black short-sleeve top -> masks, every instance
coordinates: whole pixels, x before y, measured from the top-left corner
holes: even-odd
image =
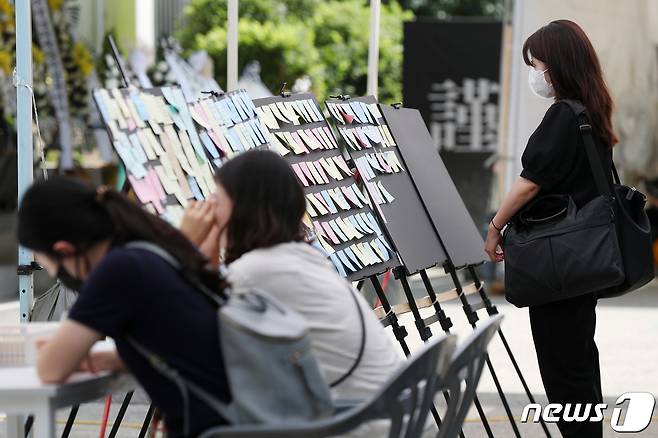
[[[174,268],[158,256],[143,249],[116,246],[112,247],[90,274],[69,314],[69,318],[113,338],[121,358],[152,399],[153,403],[164,413],[169,437],[183,436],[184,405],[180,391],[175,384],[157,372],[125,339],[129,336],[159,355],[182,375],[226,402],[231,400],[219,338],[216,307],[207,297],[197,290]],[[201,401],[190,395],[189,408],[190,430],[195,436],[209,427],[227,422]]]
[[[570,194],[579,208],[599,194],[596,187],[579,129],[578,118],[569,105],[564,102],[558,101],[549,108],[540,124],[531,136],[521,158],[523,169],[520,175],[540,186],[540,194]],[[610,147],[594,134],[594,141],[600,156],[606,167],[605,174],[611,183],[612,152]]]

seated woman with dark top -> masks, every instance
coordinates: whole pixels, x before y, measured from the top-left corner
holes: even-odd
[[[193,204],[186,213],[181,230],[207,252],[207,256],[217,258],[222,251],[227,268],[227,279],[233,291],[238,293],[252,289],[265,290],[305,317],[309,323],[312,348],[328,383],[333,385],[332,392],[335,397],[365,399],[376,393],[402,363],[401,355],[394,347],[390,338],[363,297],[339,274],[325,255],[304,240],[302,222],[306,202],[302,186],[285,160],[271,151],[248,151],[226,162],[216,173],[217,187],[212,200],[202,204]],[[363,355],[358,355],[363,342]]]
[[[194,436],[209,427],[227,422],[202,402],[190,395],[189,406],[184,406],[179,388],[159,373],[126,341],[131,338],[159,355],[184,376],[224,401],[230,402],[231,398],[218,337],[216,309],[212,302],[183,278],[178,271],[158,256],[146,250],[123,246],[130,241],[150,241],[173,255],[186,271],[194,274],[209,288],[221,295],[223,288],[217,271],[206,269],[207,260],[180,232],[115,191],[101,187],[97,189],[69,179],[53,179],[35,184],[24,194],[18,213],[18,238],[22,245],[35,251],[37,261],[67,286],[80,292],[79,298],[54,337],[41,346],[37,368],[39,376],[46,382],[62,382],[77,370],[86,368],[81,365],[87,359],[93,369],[115,371],[130,370],[164,415],[169,436]],[[115,339],[117,352],[90,353],[92,344],[106,336]]]

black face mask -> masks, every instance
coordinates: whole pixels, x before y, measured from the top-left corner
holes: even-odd
[[[58,270],[57,271],[57,277],[64,286],[74,291],[79,292],[82,288],[84,281],[70,274],[68,270],[64,268],[60,258]],[[76,261],[76,271],[78,266]]]
[[[60,264],[57,272],[57,276],[61,283],[66,287],[74,291],[80,292],[84,282],[78,278],[73,276]]]

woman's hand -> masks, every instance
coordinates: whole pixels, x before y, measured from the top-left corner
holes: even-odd
[[[220,264],[220,234],[218,225],[213,225],[209,231],[205,238],[198,247],[200,252],[209,260],[211,267],[218,269]]]
[[[485,243],[485,251],[489,257],[492,262],[500,262],[504,260],[504,254],[502,249],[503,243],[501,232],[498,230],[490,223],[488,229],[488,231]]]
[[[187,206],[181,223],[180,230],[188,239],[198,246],[202,245],[215,224],[214,202],[211,197],[209,200],[196,202],[192,200]]]

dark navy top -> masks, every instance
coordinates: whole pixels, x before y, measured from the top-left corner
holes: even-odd
[[[165,416],[165,424],[171,436],[183,436],[183,401],[177,386],[160,374],[125,341],[127,335],[160,356],[181,374],[224,401],[230,402],[230,395],[219,340],[216,307],[207,297],[193,287],[171,266],[158,256],[146,250],[135,248],[113,247],[92,272],[82,288],[78,299],[70,311],[69,318],[115,339],[119,356]],[[194,436],[211,426],[227,422],[190,393],[190,431]]]

